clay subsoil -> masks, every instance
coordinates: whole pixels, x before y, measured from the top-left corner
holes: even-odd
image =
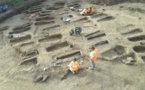
[[[73,1],[69,0],[61,1],[65,2],[65,5],[53,5],[60,0],[47,0],[41,4],[43,6],[36,6],[35,9],[40,8],[47,13],[45,19],[37,21],[39,17],[43,17],[38,14],[43,12],[39,11],[35,12],[36,16],[29,20],[29,13],[22,13],[11,17],[2,23],[1,22],[0,27],[8,26],[8,29],[0,31],[0,90],[145,90],[144,83],[145,85],[145,67],[144,63],[145,59],[145,46],[144,48],[145,42],[145,15],[145,4],[141,3],[124,3],[111,6],[102,6],[93,4],[86,1],[82,1],[78,2],[77,0]],[[73,58],[77,58],[80,65],[81,70],[75,75],[69,74],[67,78],[61,81],[61,78],[64,74],[68,67],[68,65]],[[96,67],[93,71],[88,68],[90,66],[89,55],[89,48],[94,45],[98,50],[99,54],[98,59],[95,63]],[[8,39],[8,33],[13,31],[14,27],[22,25],[30,22],[30,26],[25,26],[31,29],[22,32],[13,34],[14,38]],[[78,9],[92,6],[95,8],[95,14],[91,16],[81,16],[77,10]],[[70,36],[68,32],[76,27],[82,27],[82,31],[80,35],[75,35]],[[75,2],[81,6],[77,7],[75,11],[70,11],[68,5]],[[66,23],[61,20],[61,18],[68,15],[72,15],[70,23]],[[38,80],[38,76],[44,76],[49,77],[43,82]],[[129,58],[133,58],[133,62],[129,63],[124,62]],[[59,9],[55,10],[50,9],[51,6],[55,6]],[[70,43],[75,45],[73,48],[68,47]],[[27,37],[23,39],[19,39],[19,37],[23,37],[25,36]],[[47,17],[54,17],[54,19],[46,18]],[[34,24],[37,22],[41,22],[41,24]],[[54,23],[47,23],[51,21]],[[24,30],[23,28],[18,30]]]

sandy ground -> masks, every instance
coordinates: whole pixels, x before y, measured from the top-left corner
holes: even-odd
[[[32,39],[29,41],[35,41],[35,48],[39,51],[39,55],[37,57],[37,64],[23,65],[19,65],[21,60],[19,55],[14,48],[14,46],[9,46],[11,45],[1,38],[0,45],[0,90],[56,90],[60,89],[65,90],[106,90],[145,90],[144,86],[145,82],[144,77],[145,79],[145,75],[144,68],[145,70],[144,61],[140,58],[144,53],[137,53],[131,48],[139,44],[140,42],[130,42],[127,38],[131,36],[124,36],[120,34],[120,33],[123,28],[117,31],[118,28],[130,24],[132,24],[142,29],[143,31],[141,34],[143,36],[145,27],[144,23],[145,21],[144,13],[136,12],[129,11],[125,9],[120,9],[119,6],[123,6],[132,5],[129,3],[122,4],[113,6],[101,6],[93,5],[96,9],[97,12],[101,12],[114,17],[115,19],[107,21],[97,22],[98,18],[94,18],[88,17],[91,22],[85,23],[80,22],[76,23],[71,22],[83,17],[76,12],[70,12],[69,15],[73,15],[73,17],[70,24],[64,24],[60,19],[61,15],[56,15],[56,20],[55,24],[62,25],[59,28],[43,32],[43,29],[51,25],[47,25],[36,26],[33,24],[30,31],[24,32],[18,35],[20,36],[30,34],[32,35]],[[86,68],[90,66],[89,57],[89,47],[98,42],[103,40],[108,40],[110,44],[99,46],[97,46],[99,53],[99,57],[108,57],[106,56],[102,56],[102,53],[112,48],[117,45],[121,45],[127,48],[127,53],[133,52],[135,54],[136,58],[135,58],[137,62],[133,65],[126,65],[121,62],[121,58],[105,60],[99,58],[96,62],[96,66],[95,70],[90,70]],[[80,50],[84,56],[76,56],[79,62],[84,59],[84,63],[80,67],[85,69],[77,75],[72,75],[68,76],[65,80],[61,81],[60,78],[64,73],[69,63],[74,57],[68,58],[61,61],[61,67],[56,67],[43,71],[44,68],[48,67],[54,63],[57,62],[56,57],[62,54],[68,53],[72,51]],[[21,25],[29,21],[28,19],[28,14],[23,14],[16,15],[5,21],[1,26],[5,26],[6,25],[10,26],[9,30],[2,32],[5,37],[12,29],[15,26]],[[61,42],[64,41],[72,42],[76,45],[73,49],[66,47],[50,52],[46,52],[46,48],[54,43]],[[51,35],[60,33],[63,37],[61,39],[53,41],[48,41],[40,43],[36,40],[43,37],[47,32]],[[51,74],[49,79],[45,83],[38,82],[40,83],[34,83],[34,77],[44,72]],[[91,40],[87,40],[84,36],[92,32],[96,32],[94,31],[99,30],[107,35],[105,37],[97,38]],[[84,28],[80,36],[70,36],[68,31],[76,26],[80,26]],[[82,8],[92,6],[92,5],[84,2],[81,2]],[[58,9],[55,13],[65,12],[63,11],[69,8]],[[46,5],[51,5],[56,1],[50,2],[49,1],[43,4]],[[107,53],[112,56],[116,58],[116,55],[112,55],[115,53]],[[131,6],[135,5],[142,6],[143,4],[137,3]],[[30,21],[31,22],[35,22],[35,19]],[[132,36],[141,35],[137,34],[135,35],[130,35]],[[141,17],[141,20],[138,18]],[[36,32],[36,28],[38,28]],[[84,27],[89,26],[91,27]],[[102,10],[105,9],[105,11]]]

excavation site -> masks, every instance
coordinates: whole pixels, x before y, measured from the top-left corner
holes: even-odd
[[[69,90],[145,90],[145,71],[145,16],[145,0],[0,0],[0,69],[0,90]]]

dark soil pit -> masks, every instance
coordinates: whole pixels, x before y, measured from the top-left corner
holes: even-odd
[[[128,40],[134,42],[138,41],[145,40],[145,35],[138,35],[140,36],[129,37]]]
[[[91,23],[93,21],[89,20],[87,20],[85,21],[79,23]]]
[[[76,8],[78,8],[82,5],[78,4],[73,4],[75,5],[69,5],[68,7],[72,6]]]
[[[73,3],[69,3],[68,2],[67,7],[75,7],[76,8],[82,6],[78,3],[80,2],[71,2]]]
[[[64,55],[59,56],[56,58],[57,60],[62,59],[64,59],[76,56],[77,55],[81,55],[81,52],[79,51],[75,51]]]
[[[41,25],[50,24],[54,24],[56,22],[54,21],[49,21],[45,20],[47,21],[38,21],[34,24],[37,25]]]
[[[107,16],[98,20],[97,21],[97,22],[108,21],[113,20],[115,18],[112,16]]]
[[[95,46],[95,47],[104,45],[109,44],[108,40],[105,40],[103,41],[98,42],[95,44],[91,46]]]
[[[39,13],[39,15],[40,17],[47,16],[51,15],[49,11],[48,13]]]
[[[37,41],[42,42],[50,41],[48,42],[53,41],[54,41],[58,40],[62,38],[62,35],[60,34],[56,34],[54,35],[48,36],[40,39]]]
[[[106,36],[106,34],[105,33],[101,33],[93,36],[88,37],[87,40],[91,40],[96,38],[100,38]]]
[[[67,41],[59,43],[58,43],[46,48],[47,53],[48,52],[51,52],[55,50],[56,50],[67,47],[69,45]]]
[[[54,6],[64,6],[65,4],[65,2],[61,1],[57,1],[59,2],[54,3]]]
[[[37,57],[35,56],[36,57],[26,58],[26,57],[22,59],[22,60],[20,64],[21,65],[30,65],[37,64]]]
[[[63,15],[71,13],[69,12],[71,11],[67,11],[59,13],[59,15]],[[69,16],[71,19],[70,15]],[[72,17],[73,17],[73,16],[72,15]]]
[[[20,30],[24,28],[29,27],[33,24],[31,23],[27,23],[22,25],[16,26],[14,27],[13,30],[14,31]]]
[[[32,28],[29,27],[25,27],[18,30],[15,30],[11,32],[8,33],[10,34],[16,34],[28,31]]]
[[[37,49],[33,49],[32,51],[31,49],[29,50],[21,53],[22,58],[23,57],[32,57],[38,55],[39,53]]]
[[[138,53],[144,53],[145,51],[145,46],[136,46],[132,48],[134,49],[133,50]]]
[[[47,10],[57,10],[63,8],[63,6],[59,6],[55,7],[47,7]]]
[[[130,24],[117,28],[117,32],[118,30],[119,32],[123,30],[129,29],[130,28],[135,26],[133,24]]]
[[[48,27],[44,29],[43,30],[43,31],[47,30],[47,31],[51,29],[54,29],[60,27],[60,25],[55,25],[53,26]]]
[[[32,41],[28,42],[26,42],[21,44],[20,47],[26,47],[24,46],[34,45],[34,42]]]
[[[7,30],[9,27],[10,26],[5,26],[0,28],[0,32]]]
[[[139,33],[143,32],[143,30],[139,28],[135,28],[137,29],[134,29],[128,32],[122,33],[122,35],[126,35]]]
[[[97,31],[90,33],[84,36],[87,37],[88,37],[101,32],[102,31],[98,30]]]
[[[54,20],[55,18],[48,15],[49,16],[43,16],[36,18],[36,21],[49,20]]]
[[[79,22],[85,21],[89,19],[87,17],[83,17],[83,18],[73,21],[74,23]]]
[[[25,36],[20,37],[16,38],[13,38],[8,41],[12,44],[15,43],[23,42],[31,39],[31,35],[27,35]]]
[[[41,13],[51,13],[53,11],[51,10],[45,10],[43,11],[39,12]]]
[[[96,18],[104,16],[106,16],[108,15],[103,13],[97,13],[99,14],[94,14],[94,15],[90,17],[95,18]]]
[[[109,58],[112,59],[119,56],[119,55],[123,55],[125,52],[125,47],[119,45],[115,46],[115,47],[108,50],[101,54],[101,55]]]

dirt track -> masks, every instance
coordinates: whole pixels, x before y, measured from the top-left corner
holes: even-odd
[[[144,62],[145,58],[144,53],[145,52],[144,43],[145,37],[144,39],[145,31],[144,33],[145,26],[144,24],[145,20],[144,13],[136,11],[132,11],[127,7],[141,6],[139,7],[143,9],[144,4],[138,3],[132,4],[128,3],[112,6],[101,6],[93,5],[98,13],[92,16],[87,19],[80,21],[72,22],[85,17],[78,14],[78,12],[70,12],[66,6],[66,5],[62,8],[55,11],[50,12],[50,16],[55,18],[53,23],[47,23],[43,21],[43,25],[35,25],[36,19],[40,17],[37,14],[30,22],[27,14],[23,13],[12,17],[0,25],[1,27],[5,26],[9,26],[8,30],[3,31],[2,38],[0,42],[0,68],[0,90],[49,90],[56,90],[60,89],[65,90],[113,90],[144,90],[145,78],[144,68],[145,70]],[[83,70],[77,75],[69,75],[66,80],[61,81],[60,79],[64,73],[69,63],[74,57],[78,58],[79,62],[84,59],[84,64],[80,65]],[[21,37],[28,35],[32,36],[24,41],[15,39],[11,40],[7,39],[7,34],[15,27],[29,22],[33,23],[30,30],[19,33],[15,35]],[[88,54],[89,56],[89,49],[93,44],[99,51],[98,61],[94,63],[96,63],[96,69],[92,71],[92,70],[87,69],[90,64]],[[20,53],[28,50],[33,51],[33,49],[37,50],[39,54],[34,53],[34,57],[36,55],[37,59],[31,62],[27,62],[22,65],[20,65],[23,60],[28,60],[23,57],[26,53],[20,54]],[[76,35],[70,36],[68,31],[77,26],[81,26],[83,30],[80,36]],[[46,82],[41,82],[35,83],[34,80],[38,75],[48,75],[50,76]],[[65,24],[60,18],[67,15],[73,15],[70,24]],[[136,61],[131,65],[127,65],[121,62],[129,57],[133,58]],[[71,57],[67,56],[65,59],[65,54],[70,54],[74,52],[79,52],[80,50],[82,55],[75,54],[75,55]],[[81,8],[93,6],[85,2],[80,2]],[[46,9],[48,4],[52,5],[55,1],[50,2],[48,1],[43,4],[43,9]],[[72,50],[68,45],[70,42],[75,44],[75,46]],[[29,44],[24,44],[28,42],[34,42]],[[18,45],[23,43],[23,47]],[[43,69],[45,68],[49,68],[45,71]],[[61,25],[57,27],[53,25]],[[61,14],[66,12],[68,14]],[[90,33],[94,33],[89,36]],[[45,21],[50,21],[49,19]]]

